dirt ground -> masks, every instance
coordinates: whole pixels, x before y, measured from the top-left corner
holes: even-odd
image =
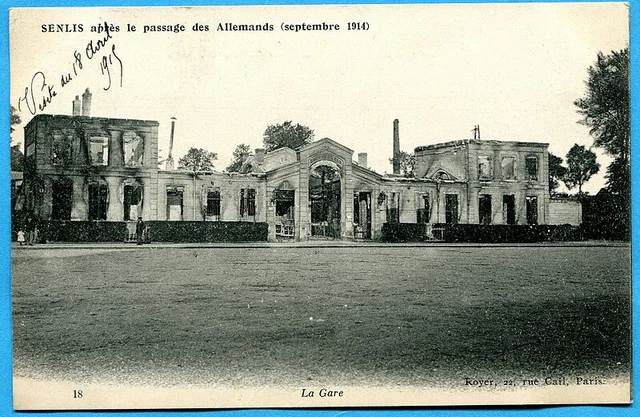
[[[630,363],[630,251],[628,247],[435,247],[400,248],[386,247],[294,248],[202,248],[56,249],[14,250],[12,272],[14,349],[14,375],[40,379],[61,378],[93,382],[124,382],[143,385],[222,384],[232,386],[315,383],[430,385],[457,383],[467,376],[585,375],[615,377],[629,375]]]

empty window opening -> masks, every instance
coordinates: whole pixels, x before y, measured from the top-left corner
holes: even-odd
[[[421,206],[417,210],[417,223],[430,223],[430,199],[429,194],[425,194],[418,197],[418,204]]]
[[[445,222],[449,224],[458,224],[458,194],[445,194]]]
[[[309,199],[311,215],[311,235],[315,237],[336,238],[341,236],[341,204],[342,198],[341,193],[342,187],[340,173],[338,169],[328,165],[321,165],[310,171],[309,176]]]
[[[488,179],[492,178],[491,158],[487,156],[478,156],[478,177],[481,179]]]
[[[492,214],[491,195],[484,194],[479,196],[479,224],[491,224]]]
[[[247,211],[249,216],[255,216],[256,212],[256,190],[254,189],[248,189],[247,192]]]
[[[143,186],[136,184],[132,185],[124,185],[124,220],[127,221],[136,220],[141,214],[142,203],[143,193]]]
[[[515,158],[513,157],[506,157],[502,159],[502,175],[503,179],[507,180],[514,179],[516,178],[515,169]]]
[[[73,201],[73,184],[72,180],[62,179],[52,183],[52,209],[51,218],[54,220],[70,220],[71,216]]]
[[[90,156],[91,164],[99,166],[104,166],[108,165],[108,153],[109,149],[108,144],[108,138],[104,137],[91,137],[89,141]]]
[[[221,212],[221,196],[219,190],[215,190],[213,191],[208,191],[207,195],[206,216],[220,216]]]
[[[527,224],[532,225],[538,225],[538,198],[534,196],[531,197],[526,197],[526,206]]]
[[[354,192],[354,237],[357,239],[371,239],[371,192]]]
[[[52,148],[52,164],[57,165],[69,165],[72,161],[72,138],[62,135],[54,135],[53,139]]]
[[[537,181],[538,179],[538,158],[535,156],[527,156],[525,159],[525,165],[527,180]]]
[[[294,205],[295,191],[291,190],[277,190],[275,199],[276,203],[276,216],[281,217],[293,218],[293,211]]]
[[[255,216],[256,208],[256,193],[255,189],[241,189],[240,196],[240,217],[251,216]]]
[[[167,190],[167,210],[166,214],[167,216],[167,220],[183,220],[183,194],[182,190]]]
[[[107,220],[108,200],[108,186],[106,183],[96,182],[91,182],[88,187],[89,220]]]
[[[131,167],[135,167],[143,165],[144,145],[143,139],[134,132],[125,132],[122,138],[125,166]]]
[[[387,222],[392,223],[400,223],[400,193],[393,192],[388,195],[387,204]]]
[[[294,218],[295,196],[295,190],[275,190],[274,193],[276,217],[275,228],[276,237],[289,238],[294,238]]]
[[[513,225],[516,224],[515,205],[515,195],[503,195],[503,215],[505,223],[509,225]]]

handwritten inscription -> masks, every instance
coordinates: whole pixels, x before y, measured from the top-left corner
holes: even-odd
[[[122,58],[116,51],[116,46],[113,40],[113,34],[120,31],[120,25],[106,22],[89,26],[79,22],[68,23],[56,22],[42,23],[39,27],[39,32],[51,34],[84,33],[100,34],[102,38],[89,41],[83,49],[73,51],[68,70],[61,72],[58,83],[54,82],[55,75],[51,76],[43,70],[34,73],[29,84],[24,89],[24,93],[18,99],[17,105],[18,111],[27,111],[33,115],[44,111],[54,100],[61,90],[68,86],[84,72],[92,61],[104,78],[103,90],[107,91],[117,83],[121,88],[123,84],[124,66]],[[293,33],[315,31],[342,31],[345,27],[349,31],[368,31],[370,27],[369,22],[361,21],[339,22],[291,22],[251,24],[228,22],[203,23],[199,22],[192,24],[182,22],[160,25],[142,25],[142,34],[161,33],[183,33],[188,31],[205,33],[215,28],[217,32],[253,31],[258,32],[269,32],[279,29],[284,32]],[[137,32],[137,26],[132,23],[125,23],[126,33]],[[345,161],[337,157],[328,157],[327,159],[343,166]]]
[[[24,103],[30,113],[35,115],[38,110],[42,112],[57,94],[53,84],[48,84],[45,75],[42,71],[38,71],[33,76],[31,80],[30,86],[25,88],[24,96],[20,97],[18,101],[18,110],[22,111],[22,103]]]
[[[25,87],[24,94],[18,98],[17,107],[19,111],[25,110],[34,115],[45,110],[58,94],[58,88],[65,88],[84,71],[88,63],[97,61],[97,67],[105,78],[105,92],[112,87],[113,69],[119,77],[119,86],[123,86],[123,62],[116,52],[116,46],[113,42],[113,31],[116,26],[103,22],[98,32],[102,32],[102,38],[95,40],[90,40],[86,45],[83,52],[76,50],[72,53],[72,58],[69,71],[61,73],[59,85],[49,81],[44,71],[37,71],[32,77],[29,86]]]
[[[122,87],[123,69],[122,61],[117,55],[115,51],[115,44],[113,44],[111,48],[112,52],[106,56],[103,56],[100,63],[100,67],[102,74],[107,76],[108,80],[107,86],[102,88],[106,91],[111,88],[111,75],[110,68],[115,64],[113,63],[117,61],[120,71],[119,77],[120,81],[120,87]]]

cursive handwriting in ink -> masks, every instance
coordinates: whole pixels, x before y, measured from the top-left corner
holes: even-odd
[[[92,59],[94,55],[98,52],[104,47],[105,47],[108,41],[113,38],[112,34],[106,21],[105,24],[105,35],[103,39],[96,40],[95,45],[92,39],[86,46],[86,55],[88,59]]]
[[[43,111],[57,94],[55,90],[55,84],[47,84],[45,75],[42,71],[38,71],[32,76],[30,87],[26,87],[24,95],[18,99],[18,110],[22,112],[22,103],[24,103],[31,114],[35,115],[38,110]],[[39,92],[34,91],[39,89]]]
[[[71,84],[88,67],[87,63],[95,57],[98,62],[102,75],[106,77],[107,86],[103,90],[108,91],[112,85],[112,73],[119,70],[120,82],[120,88],[123,84],[123,62],[116,52],[115,44],[111,44],[110,52],[106,51],[110,42],[113,38],[113,33],[118,31],[117,26],[109,25],[106,21],[103,26],[104,32],[101,39],[89,41],[85,46],[84,51],[75,50],[69,68],[61,73],[59,87],[64,88]],[[56,84],[48,83],[44,71],[38,71],[32,77],[30,86],[26,87],[23,96],[19,97],[17,105],[19,112],[26,108],[33,115],[44,110],[57,95]]]
[[[111,73],[110,69],[114,64],[115,61],[117,61],[117,65],[119,65],[120,73],[120,87],[122,87],[123,77],[123,65],[121,60],[118,56],[115,51],[116,47],[114,43],[111,48],[111,52],[107,55],[103,56],[100,62],[100,67],[102,74],[106,76],[108,80],[107,87],[103,87],[104,91],[110,90],[112,84],[111,79]]]
[[[70,71],[65,76],[64,72],[61,76],[61,87],[63,87],[73,80],[73,77],[78,75],[78,71],[83,69],[82,59],[82,55],[76,50],[73,54],[74,58],[74,62],[72,64],[73,76],[72,76]]]

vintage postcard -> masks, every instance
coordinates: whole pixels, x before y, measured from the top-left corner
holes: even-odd
[[[424,406],[460,405],[627,404],[631,402],[631,253],[630,240],[629,9],[626,3],[172,7],[140,8],[13,8],[10,12],[13,392],[15,410]]]

